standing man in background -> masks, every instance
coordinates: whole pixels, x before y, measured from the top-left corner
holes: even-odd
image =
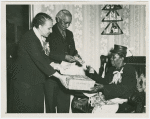
[[[55,63],[60,63],[63,61],[72,62],[76,62],[76,59],[73,57],[76,56],[81,59],[81,58],[78,54],[77,50],[76,50],[74,41],[73,34],[70,30],[67,29],[70,25],[72,21],[72,17],[71,13],[67,10],[63,9],[58,12],[56,16],[56,21],[57,23],[53,26],[52,31],[52,32],[47,39],[47,42],[49,42],[50,50],[50,59]],[[57,113],[69,113],[70,101],[70,96],[69,91],[62,86],[60,82],[55,80],[55,77],[50,77],[51,80],[47,83],[47,92],[49,88],[49,96],[49,98],[46,99],[46,107],[47,113],[54,113],[56,112],[55,108],[57,105]],[[52,97],[54,98],[51,98]]]

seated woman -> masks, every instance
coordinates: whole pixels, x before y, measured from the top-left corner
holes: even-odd
[[[127,99],[135,92],[136,88],[137,81],[136,79],[135,68],[130,65],[125,63],[124,61],[126,57],[127,51],[127,47],[122,46],[118,45],[115,45],[113,50],[111,50],[111,60],[112,66],[113,67],[109,68],[108,72],[105,77],[106,78],[101,78],[101,76],[98,76],[98,75],[95,71],[94,76],[95,80],[99,83],[94,87],[92,88],[91,92],[94,93],[99,92],[103,92],[103,96],[104,95],[106,100],[112,99],[114,98],[118,98]],[[119,105],[119,109],[118,112],[125,112],[126,109],[124,108],[127,107],[128,109],[129,105],[126,103],[121,104],[123,105]],[[92,68],[91,69],[92,71]]]

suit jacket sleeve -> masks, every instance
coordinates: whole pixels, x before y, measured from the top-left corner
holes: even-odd
[[[57,48],[56,44],[59,42],[55,40],[58,40],[56,39],[55,39],[53,35],[51,34],[50,34],[47,40],[48,40],[48,41],[50,45],[50,49],[54,49],[52,50],[50,50],[50,55],[49,56],[50,58],[60,62],[63,61],[65,61],[65,56],[67,55],[60,53],[56,52],[53,50]],[[67,38],[68,36],[68,42],[67,40],[69,47],[69,55],[73,56],[77,54],[78,53],[75,47],[74,38],[73,37],[73,33],[69,31],[67,32],[69,32]]]
[[[58,46],[57,45],[59,41],[55,35],[57,34],[50,34],[47,39],[47,42],[49,42],[50,50],[49,58],[57,61],[60,62],[65,60],[65,54],[60,53],[59,54],[57,50],[56,52],[56,50]]]
[[[55,53],[55,51],[50,51],[49,57],[52,59],[53,59],[60,62],[63,61],[65,61],[65,55],[63,54]]]
[[[71,31],[70,33],[69,46],[70,50],[69,48],[70,52],[70,55],[74,56],[79,53],[78,52],[76,49],[74,40],[73,33]]]
[[[122,76],[122,82],[119,84],[110,84],[104,85],[104,89],[103,92],[105,96],[106,99],[110,99],[119,97],[120,98],[127,98],[132,94],[136,87],[136,82],[135,69],[133,67],[129,66],[128,68],[128,66],[124,68]]]
[[[32,60],[42,72],[48,76],[49,76],[55,73],[56,72],[50,65],[51,62],[48,56],[47,57],[42,49],[42,47],[39,40],[38,42],[38,39],[37,39],[33,37],[33,38],[29,36],[25,36],[23,40],[24,43],[22,43],[24,48],[25,48]]]
[[[96,83],[103,84],[106,85],[104,84],[108,84],[109,75],[108,77],[108,75],[104,78],[102,78],[100,74],[99,74],[95,71],[93,72],[95,73],[90,75],[93,76],[89,78],[92,78],[95,82],[96,80]],[[109,70],[108,72],[110,72]],[[89,75],[89,74],[88,73],[88,75]]]

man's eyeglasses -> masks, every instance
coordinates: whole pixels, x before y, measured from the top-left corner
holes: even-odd
[[[64,25],[70,26],[71,23],[69,22],[65,22],[62,18],[61,20],[61,24]]]

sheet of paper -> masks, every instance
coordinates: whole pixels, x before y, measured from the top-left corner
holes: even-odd
[[[75,64],[75,62],[73,63],[71,63],[63,61],[61,63],[62,68],[63,67],[68,67],[76,65]]]
[[[115,105],[103,105],[100,107],[94,107],[94,110],[93,108],[92,113],[103,114],[111,114],[109,113],[114,114],[117,112],[117,111],[119,107],[119,105],[117,104],[113,104]]]
[[[126,100],[128,99],[115,98],[113,99],[108,100],[108,104],[121,104],[128,101]]]
[[[87,93],[83,93],[85,96],[90,97],[91,97],[97,94],[98,93],[93,93],[91,94]]]
[[[62,69],[61,67],[60,72],[61,74],[70,75],[85,75],[85,72],[83,67],[80,67],[78,66],[74,63],[70,63],[62,61],[61,65]]]

